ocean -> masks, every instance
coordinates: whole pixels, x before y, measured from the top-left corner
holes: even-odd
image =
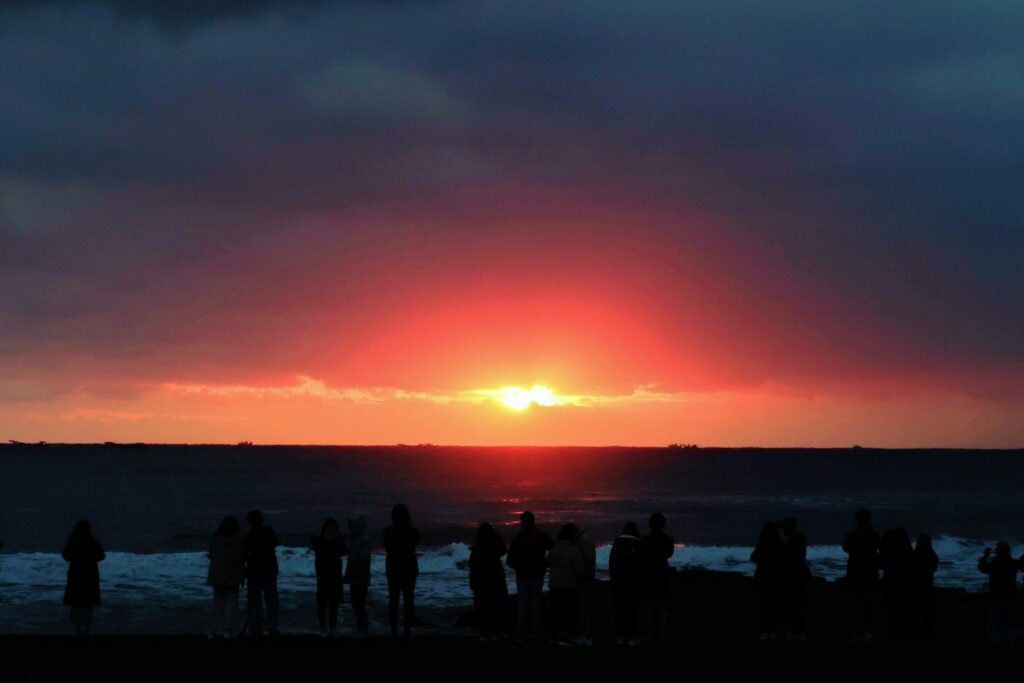
[[[808,538],[811,571],[830,580],[842,575],[846,560],[839,545],[858,507],[870,507],[878,530],[895,527],[932,535],[941,561],[936,583],[979,590],[985,583],[975,564],[983,548],[1002,538],[1021,546],[1024,509],[1024,451],[824,449],[756,449],[381,447],[70,446],[0,446],[0,633],[67,632],[65,609],[61,604],[66,565],[58,554],[75,520],[88,518],[109,556],[100,566],[104,602],[96,617],[96,632],[139,633],[200,633],[207,629],[209,602],[205,549],[222,516],[260,508],[280,539],[282,628],[294,632],[315,631],[313,562],[307,543],[326,517],[345,518],[356,511],[367,515],[376,546],[394,503],[407,503],[423,539],[417,598],[421,616],[443,628],[470,605],[466,560],[476,524],[494,522],[509,541],[521,510],[531,509],[551,534],[567,521],[582,526],[599,547],[599,572],[606,572],[609,544],[628,519],[643,527],[650,512],[662,511],[678,544],[673,565],[753,573],[748,556],[763,523],[793,515]],[[374,628],[383,628],[383,555],[374,558],[371,603]]]

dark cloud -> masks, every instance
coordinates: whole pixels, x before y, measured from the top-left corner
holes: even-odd
[[[688,205],[723,217],[731,244],[811,283],[836,307],[815,313],[821,324],[838,330],[871,324],[863,354],[939,373],[944,365],[1018,368],[1024,361],[1024,268],[1024,203],[1018,191],[1024,176],[1023,20],[1014,2],[905,2],[887,6],[828,2],[748,3],[621,3],[91,2],[8,2],[0,12],[0,130],[0,276],[5,282],[0,314],[20,324],[0,336],[30,346],[39,337],[81,339],[103,312],[166,302],[186,264],[290,230],[298,216],[439,195],[458,187],[518,183],[557,188],[609,188],[659,204]],[[667,245],[686,244],[687,225],[664,229]],[[751,296],[773,291],[773,283],[750,283]],[[204,286],[232,290],[227,277]]]

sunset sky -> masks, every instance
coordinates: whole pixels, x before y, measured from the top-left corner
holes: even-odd
[[[1022,447],[1024,438],[1024,15],[1018,2],[588,2],[130,1],[4,2],[0,11],[0,440],[309,443],[836,445]]]

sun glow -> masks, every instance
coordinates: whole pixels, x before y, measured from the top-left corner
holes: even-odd
[[[529,389],[516,386],[503,387],[496,392],[496,399],[511,410],[522,411],[534,404],[547,407],[554,406],[558,404],[554,391],[549,388],[539,385],[535,385]]]

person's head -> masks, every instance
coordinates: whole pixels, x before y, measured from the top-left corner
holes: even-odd
[[[329,540],[333,540],[338,538],[340,534],[340,529],[337,521],[332,518],[328,518],[323,522],[321,530],[321,536]]]
[[[411,526],[411,516],[408,508],[405,504],[399,503],[394,506],[392,510],[392,524],[400,526]]]
[[[252,510],[246,515],[246,519],[249,525],[254,528],[262,526],[263,522],[263,513],[259,510]]]
[[[865,508],[859,508],[855,514],[855,518],[857,527],[862,528],[871,528],[871,511]]]
[[[574,542],[578,533],[576,525],[570,523],[562,526],[559,531],[557,538],[558,541],[565,541]]]
[[[87,538],[91,536],[91,524],[85,519],[77,521],[73,529],[72,536],[75,538]]]
[[[996,545],[995,552],[997,556],[1008,557],[1011,555],[1011,549],[1009,543],[1005,541],[1001,541]]]
[[[766,542],[777,541],[778,539],[777,527],[774,523],[768,522],[763,525],[760,535],[760,540]]]
[[[535,526],[535,517],[532,512],[527,510],[521,513],[520,518],[520,525],[525,529],[533,529]]]
[[[351,533],[356,536],[364,534],[367,526],[367,518],[361,513],[356,513],[348,518],[348,526]]]
[[[234,536],[240,534],[240,527],[237,518],[233,516],[224,517],[217,530],[216,534],[220,536]]]
[[[493,525],[485,522],[480,524],[478,530],[476,539],[478,543],[481,542],[486,542],[492,540],[497,534],[497,533]]]
[[[791,536],[796,533],[797,529],[797,521],[792,517],[787,517],[782,520],[781,527],[783,531],[787,536]]]
[[[650,517],[648,522],[651,531],[658,532],[663,531],[666,525],[666,518],[661,512],[655,512]]]
[[[916,550],[920,551],[933,549],[932,541],[931,537],[927,534],[920,534],[917,539],[916,544]]]
[[[639,529],[635,522],[630,521],[625,524],[622,534],[629,536],[639,536]]]

